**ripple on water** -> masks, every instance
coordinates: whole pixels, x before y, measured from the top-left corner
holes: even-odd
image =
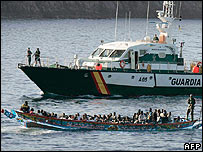
[[[1,65],[2,69],[1,80],[2,84],[1,91],[1,104],[2,108],[13,109],[18,109],[23,104],[25,100],[29,100],[29,105],[35,109],[43,109],[50,112],[72,114],[78,113],[97,114],[106,114],[114,112],[124,115],[128,115],[132,116],[138,109],[147,110],[150,106],[152,109],[163,108],[173,113],[171,114],[185,116],[187,105],[186,101],[189,96],[178,96],[174,97],[156,96],[126,97],[121,96],[103,97],[88,95],[73,97],[39,95],[41,90],[21,71],[16,67],[19,62],[25,61],[26,49],[29,46],[33,52],[38,46],[41,50],[42,56],[50,58],[50,63],[55,62],[56,56],[62,65],[65,60],[72,61],[74,54],[78,54],[80,58],[87,57],[100,43],[101,38],[106,42],[113,41],[115,20],[109,19],[94,20],[76,19],[57,19],[50,20],[2,20],[1,27],[1,38],[2,46],[1,50],[2,56]],[[119,131],[117,132],[94,131],[54,131],[39,129],[29,129],[21,127],[16,123],[6,118],[2,114],[1,119],[1,146],[2,150],[11,150],[25,151],[30,150],[34,151],[67,150],[99,150],[103,151],[112,150],[118,151],[133,150],[147,151],[162,150],[168,151],[183,150],[183,146],[185,142],[202,142],[202,129],[198,129],[193,131],[183,130],[184,131],[164,132],[151,131],[143,132],[125,132]],[[202,29],[202,20],[183,20],[182,25],[183,29],[179,32],[173,29],[172,34],[177,40],[177,45],[179,45],[178,41],[185,41],[183,56],[186,60],[201,60],[202,54],[202,32],[198,32]],[[132,39],[135,40],[142,38],[146,31],[144,27],[146,23],[146,19],[131,19],[131,24],[134,28],[131,29]],[[119,30],[117,34],[119,40],[123,40],[125,29],[124,27],[125,19],[118,19]],[[199,117],[202,104],[202,97],[196,97],[195,118]],[[154,31],[149,31],[149,35],[153,37]],[[179,23],[174,22],[174,26],[177,27]],[[150,19],[154,21],[159,20]]]

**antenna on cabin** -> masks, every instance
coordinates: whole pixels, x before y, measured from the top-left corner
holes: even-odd
[[[117,0],[117,5],[116,14],[116,18],[115,31],[115,42],[116,40],[117,36],[116,38],[117,34],[116,36],[117,32],[117,22],[118,10],[118,2]]]
[[[126,30],[127,18],[127,13],[126,11],[125,18],[125,28],[124,33],[125,31],[124,36],[124,41],[126,41]]]
[[[128,38],[130,42],[130,21],[131,11],[129,11],[129,31]]]
[[[179,12],[179,21],[181,21],[181,17],[182,18],[180,14],[181,12],[181,2],[180,0]]]
[[[149,1],[148,1],[147,14],[147,18],[146,31],[146,37],[148,33],[148,22],[149,10]]]

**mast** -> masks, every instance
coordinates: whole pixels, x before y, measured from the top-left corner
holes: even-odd
[[[128,37],[129,41],[131,40],[130,35],[130,23],[131,11],[129,11],[129,34],[128,35],[129,39]]]
[[[117,22],[118,10],[118,0],[117,2],[117,6],[116,13],[116,17],[115,30],[115,42],[117,38],[117,36],[116,38],[117,34]]]
[[[148,22],[149,10],[149,1],[148,1],[147,14],[147,18],[146,31],[146,37],[148,33]]]

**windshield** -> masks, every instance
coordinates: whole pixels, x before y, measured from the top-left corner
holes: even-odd
[[[95,50],[92,54],[92,56],[99,56],[99,54],[104,50],[101,48],[99,48]]]
[[[116,50],[109,56],[112,57],[119,57],[126,51],[124,50]]]
[[[108,57],[113,50],[111,49],[105,49],[105,51],[99,56],[102,57]]]

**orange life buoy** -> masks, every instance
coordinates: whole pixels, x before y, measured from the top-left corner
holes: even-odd
[[[95,68],[97,70],[102,70],[102,64],[98,63]]]
[[[120,67],[123,68],[124,68],[126,63],[124,62],[126,61],[121,60],[120,63]]]

